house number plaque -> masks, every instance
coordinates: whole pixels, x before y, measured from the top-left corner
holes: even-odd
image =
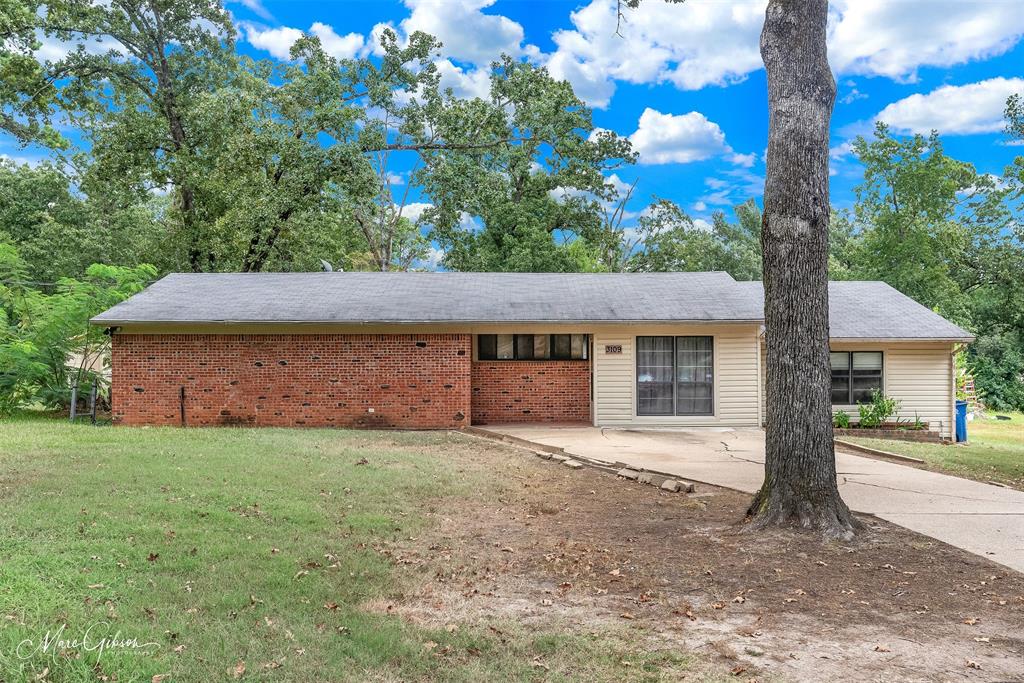
[[[605,348],[605,354],[622,354],[622,345],[607,345],[603,348]]]

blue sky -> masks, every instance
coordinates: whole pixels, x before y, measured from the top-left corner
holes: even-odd
[[[764,0],[690,0],[680,6],[649,0],[636,11],[627,11],[621,38],[615,35],[614,0],[343,0],[323,3],[243,0],[228,5],[241,27],[242,48],[254,55],[284,57],[295,34],[287,29],[315,32],[343,55],[367,49],[376,26],[389,23],[402,36],[418,29],[437,34],[444,44],[441,59],[450,76],[445,81],[459,92],[479,92],[486,63],[504,52],[545,65],[558,77],[566,78],[595,110],[595,124],[632,137],[640,152],[640,163],[618,174],[627,183],[639,178],[637,195],[643,203],[652,195],[674,199],[698,219],[751,197],[759,197],[763,181],[767,120],[765,76],[758,52],[758,37],[763,18]],[[830,57],[839,87],[833,122],[832,198],[834,206],[849,206],[862,172],[844,144],[870,129],[880,117],[902,133],[940,131],[950,154],[974,163],[982,172],[999,173],[1022,148],[1007,145],[1002,131],[1002,108],[1010,92],[1024,92],[1024,13],[1019,0],[844,0],[831,2]]]
[[[640,163],[617,174],[627,184],[639,178],[636,209],[655,195],[673,199],[698,219],[762,193],[767,125],[766,86],[757,46],[765,0],[689,0],[680,6],[647,0],[638,11],[627,10],[620,37],[615,35],[614,0],[353,0],[315,1],[231,0],[227,5],[239,27],[239,49],[255,57],[287,59],[288,48],[303,31],[319,35],[327,50],[339,56],[367,55],[381,26],[390,24],[402,38],[417,29],[433,33],[445,43],[438,61],[445,83],[466,96],[485,93],[487,63],[504,53],[547,66],[554,76],[570,80],[579,95],[595,108],[595,124],[631,137],[640,154]],[[982,172],[999,173],[1024,147],[1006,145],[1001,114],[1007,95],[1024,90],[1024,11],[1019,0],[832,0],[828,51],[839,88],[832,129],[832,204],[848,207],[862,172],[845,144],[881,117],[901,133],[940,131],[950,154],[974,163]],[[17,150],[0,140],[0,154],[31,159],[32,150]]]

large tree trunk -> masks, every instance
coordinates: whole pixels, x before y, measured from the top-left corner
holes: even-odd
[[[761,37],[761,51],[767,73],[770,118],[762,232],[767,357],[766,374],[766,446],[765,481],[750,506],[751,529],[796,523],[823,531],[828,537],[850,538],[857,523],[838,493],[831,417],[828,309],[828,228],[829,224],[828,161],[830,119],[835,97],[835,84],[826,55],[827,0],[770,0]]]

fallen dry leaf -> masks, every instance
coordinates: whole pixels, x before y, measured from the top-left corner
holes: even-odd
[[[747,667],[741,665],[737,665],[731,669],[731,673],[735,676],[739,676],[747,671]]]
[[[620,615],[621,618],[631,620],[635,619],[634,615],[628,612],[625,612]]]
[[[975,642],[986,643],[990,642],[990,638],[988,637],[976,637],[973,639]]]
[[[246,672],[246,663],[240,659],[236,664],[236,665],[227,669],[228,675],[235,679],[239,679],[243,677]]]
[[[888,652],[892,651],[888,647],[881,645],[877,645],[874,647],[874,651],[879,652]]]
[[[980,671],[983,667],[977,662],[973,660],[968,659],[965,664],[967,668],[975,669]]]
[[[969,625],[974,625],[978,624],[980,620],[978,618],[970,617],[969,618],[965,618],[962,623]]]
[[[162,683],[170,678],[170,674],[157,674],[151,677],[151,683]]]
[[[744,603],[746,599],[744,596],[740,595],[733,598],[732,601],[734,603]]]
[[[324,604],[324,608],[330,610],[334,611],[338,610],[339,606],[336,602],[331,601]]]
[[[151,562],[155,562],[159,557],[159,553],[150,553],[147,557],[147,561]]]

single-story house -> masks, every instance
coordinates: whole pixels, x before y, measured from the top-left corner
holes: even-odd
[[[605,426],[707,426],[758,427],[764,416],[763,293],[759,282],[737,282],[725,273],[551,274],[541,273],[324,273],[172,274],[91,320],[112,334],[112,401],[114,422],[135,425],[244,425],[445,428],[516,422],[574,422]],[[877,388],[902,401],[901,418],[922,420],[948,439],[954,423],[954,352],[973,336],[882,282],[834,282],[829,285],[833,408],[851,412]]]

